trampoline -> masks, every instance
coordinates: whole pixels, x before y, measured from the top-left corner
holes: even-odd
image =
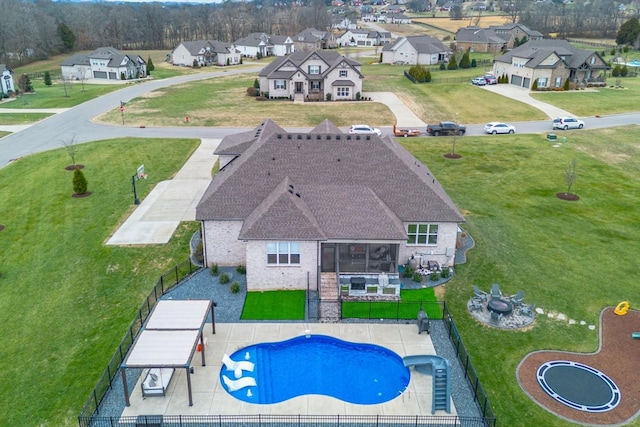
[[[537,370],[537,381],[544,391],[557,401],[567,406],[580,411],[597,413],[610,411],[616,407],[620,401],[621,394],[616,384],[602,372],[592,367],[577,362],[560,360],[543,363]]]

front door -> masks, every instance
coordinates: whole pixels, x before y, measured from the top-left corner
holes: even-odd
[[[295,82],[295,92],[298,93],[302,93],[303,91],[303,82]]]

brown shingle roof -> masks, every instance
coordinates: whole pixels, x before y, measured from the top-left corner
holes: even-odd
[[[261,238],[284,238],[299,239],[325,236],[329,238],[405,239],[402,221],[421,222],[463,222],[462,215],[426,166],[417,160],[391,137],[345,135],[331,130],[334,124],[324,123],[319,126],[327,128],[328,133],[287,133],[269,119],[252,134],[244,133],[245,141],[236,141],[235,147],[245,147],[244,152],[215,176],[196,209],[196,219],[201,220],[245,220],[242,234],[244,239]],[[284,181],[294,186],[294,194],[287,192]]]

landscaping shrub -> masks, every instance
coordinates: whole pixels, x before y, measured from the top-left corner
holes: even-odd
[[[567,78],[564,83],[563,89],[565,90],[569,90],[570,84],[570,80],[571,79]]]
[[[226,284],[230,282],[230,278],[228,274],[224,273],[221,273],[219,277],[219,283],[222,284]]]
[[[452,55],[448,64],[447,67],[448,70],[454,70],[458,69],[458,65],[454,55]]]
[[[612,77],[619,77],[621,73],[621,69],[620,65],[615,65],[615,66],[612,71]]]
[[[444,278],[448,278],[450,275],[450,271],[449,267],[446,267],[446,266],[442,268],[441,277]]]
[[[476,68],[477,66],[477,62],[475,58],[471,60],[471,68]]]
[[[259,80],[256,78],[254,81],[253,86],[255,89],[259,89],[260,87]]]
[[[628,68],[626,64],[622,66],[620,74],[621,77],[626,77],[628,74]]]
[[[411,67],[408,72],[417,82],[421,83],[430,82],[431,80],[431,74],[429,70],[423,65],[418,64]]]
[[[420,283],[422,280],[422,276],[418,271],[414,272],[412,280],[417,283]]]
[[[44,72],[44,84],[47,86],[51,86],[52,84],[50,73],[51,72],[48,71]]]
[[[84,174],[81,169],[75,168],[73,176],[73,188],[75,194],[85,194],[87,191],[88,184]]]
[[[469,50],[465,51],[461,59],[459,64],[459,68],[464,69],[466,69],[471,68],[471,64],[469,54]]]
[[[532,85],[532,90],[535,91],[538,89],[538,83],[537,79],[535,79]]]
[[[415,271],[416,270],[410,267],[406,267],[404,273],[403,272],[403,277],[408,278],[412,278],[414,275]]]
[[[360,92],[356,92],[355,96],[357,101],[361,100],[361,94]]]
[[[326,95],[326,99],[327,101],[331,101],[332,97],[332,94],[331,93],[327,93]]]
[[[236,294],[240,292],[240,284],[236,281],[234,281],[230,286],[230,292],[234,294]]]
[[[247,96],[250,96],[255,97],[259,95],[259,91],[257,88],[253,87],[248,87],[247,90]]]
[[[246,274],[246,267],[243,265],[239,265],[236,267],[236,271],[240,274]]]
[[[212,276],[217,276],[219,273],[219,268],[218,264],[212,264],[210,268],[210,272]]]
[[[151,75],[151,72],[155,70],[155,66],[154,65],[151,57],[149,56],[147,61],[147,65],[146,69],[147,71],[147,75]]]
[[[432,273],[431,273],[429,278],[430,278],[431,281],[435,281],[439,280],[440,276],[438,272],[434,272]]]
[[[446,68],[445,64],[444,63],[440,63],[439,70],[445,70]]]

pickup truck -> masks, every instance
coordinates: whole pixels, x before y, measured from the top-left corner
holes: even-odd
[[[446,135],[464,135],[466,131],[466,126],[464,125],[457,124],[453,122],[441,122],[436,125],[428,125],[426,130],[428,134],[435,136]]]

